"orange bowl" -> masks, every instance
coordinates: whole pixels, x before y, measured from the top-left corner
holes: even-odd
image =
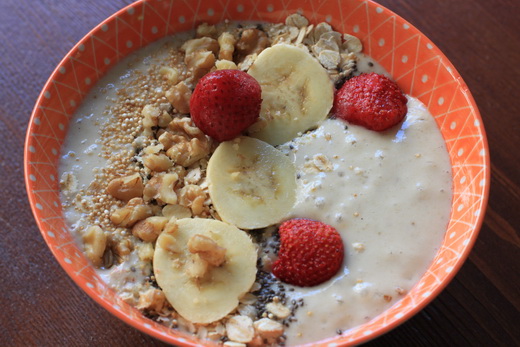
[[[430,40],[409,23],[394,13],[376,3],[359,0],[332,1],[295,1],[284,4],[271,0],[211,2],[201,0],[171,1],[150,0],[137,2],[119,11],[93,29],[69,52],[53,72],[40,94],[30,120],[25,143],[25,180],[32,211],[43,237],[57,260],[73,280],[92,298],[117,317],[136,328],[154,337],[173,344],[189,346],[201,343],[195,337],[170,329],[144,317],[140,312],[123,301],[102,281],[74,241],[65,221],[60,203],[58,169],[60,152],[71,117],[91,87],[115,64],[130,53],[164,36],[192,29],[201,22],[217,23],[225,19],[281,22],[288,15],[297,11],[306,16],[312,23],[329,22],[337,31],[354,34],[361,39],[365,52],[384,66],[405,92],[421,100],[433,115],[446,143],[451,161],[453,178],[453,195],[451,216],[443,242],[428,270],[410,292],[401,300],[371,321],[347,331],[343,335],[320,341],[320,345],[352,345],[364,342],[386,332],[407,320],[423,308],[442,291],[462,265],[475,241],[482,223],[488,198],[490,169],[487,139],[477,107],[465,83],[450,62]]]

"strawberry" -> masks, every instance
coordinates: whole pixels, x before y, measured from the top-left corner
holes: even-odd
[[[290,284],[304,287],[307,286],[315,286],[328,280],[337,273],[342,264],[344,256],[344,248],[342,240],[336,229],[328,225],[321,222],[307,219],[293,219],[282,223],[279,229],[280,241],[281,245],[278,253],[278,257],[273,266],[273,274],[282,281]]]
[[[407,112],[407,99],[396,83],[385,76],[374,73],[362,74],[349,80],[337,91],[334,99],[333,112],[335,116],[343,119],[353,124],[361,125],[371,130],[380,131],[386,130],[402,121]]]
[[[218,70],[204,76],[198,83],[190,99],[190,110],[193,121],[205,134],[219,141],[227,141],[236,137],[258,119],[261,106],[261,88],[258,82],[250,75],[239,70]]]

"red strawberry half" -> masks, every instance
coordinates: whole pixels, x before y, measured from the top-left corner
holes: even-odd
[[[337,273],[342,264],[344,256],[344,248],[342,240],[336,229],[328,225],[318,221],[303,219],[293,219],[283,223],[279,228],[280,240],[281,243],[278,257],[273,266],[273,274],[282,281],[293,285],[305,287],[308,286],[315,286],[328,280]]]
[[[261,106],[261,88],[258,82],[250,75],[239,70],[218,70],[204,76],[198,83],[190,99],[190,110],[193,121],[203,132],[218,141],[227,141],[236,137],[258,119]]]
[[[334,99],[333,112],[335,116],[343,119],[353,124],[360,125],[372,130],[379,131],[384,131],[402,121],[407,112],[407,98],[399,88],[396,83],[385,76],[374,73],[360,75],[352,78],[346,82],[337,92]]]

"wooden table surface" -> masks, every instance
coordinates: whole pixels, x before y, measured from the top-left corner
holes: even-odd
[[[375,346],[399,345],[452,346],[520,346],[520,251],[520,156],[520,4],[518,0],[383,0],[378,1],[408,20],[435,42],[457,68],[470,88],[480,109],[488,136],[492,163],[491,190],[487,212],[482,230],[469,259],[446,290],[424,310],[395,330],[369,343]],[[0,345],[83,346],[160,345],[164,344],[134,329],[112,316],[81,291],[58,265],[40,235],[32,216],[26,196],[23,178],[23,149],[26,127],[37,96],[51,72],[68,50],[93,27],[108,16],[130,2],[130,0],[0,0],[0,132],[3,143],[0,147],[0,191],[4,198],[0,205]]]

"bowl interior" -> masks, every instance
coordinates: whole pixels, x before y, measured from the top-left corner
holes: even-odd
[[[72,238],[63,218],[59,195],[58,165],[61,147],[72,115],[89,90],[107,70],[131,52],[167,35],[192,29],[201,22],[217,23],[225,19],[281,22],[288,15],[297,11],[303,14],[314,24],[324,21],[328,22],[338,31],[356,35],[362,40],[365,52],[381,63],[391,74],[405,92],[420,99],[434,116],[447,144],[453,172],[453,197],[451,217],[443,243],[431,265],[418,284],[400,301],[382,314],[366,324],[347,331],[341,336],[327,340],[322,343],[358,344],[381,334],[403,322],[421,309],[441,291],[460,267],[471,249],[483,219],[489,188],[489,158],[486,139],[481,119],[471,94],[453,66],[431,41],[410,24],[392,12],[374,3],[358,0],[310,2],[296,1],[285,4],[270,0],[249,1],[231,0],[226,2],[153,0],[137,2],[116,13],[95,28],[78,43],[59,64],[44,87],[33,112],[27,133],[25,153],[25,174],[28,195],[35,218],[45,240],[60,264],[82,289],[105,308],[129,324],[157,338],[176,344],[194,345],[198,342],[195,338],[166,328],[142,316],[138,311],[119,299],[96,274]]]

